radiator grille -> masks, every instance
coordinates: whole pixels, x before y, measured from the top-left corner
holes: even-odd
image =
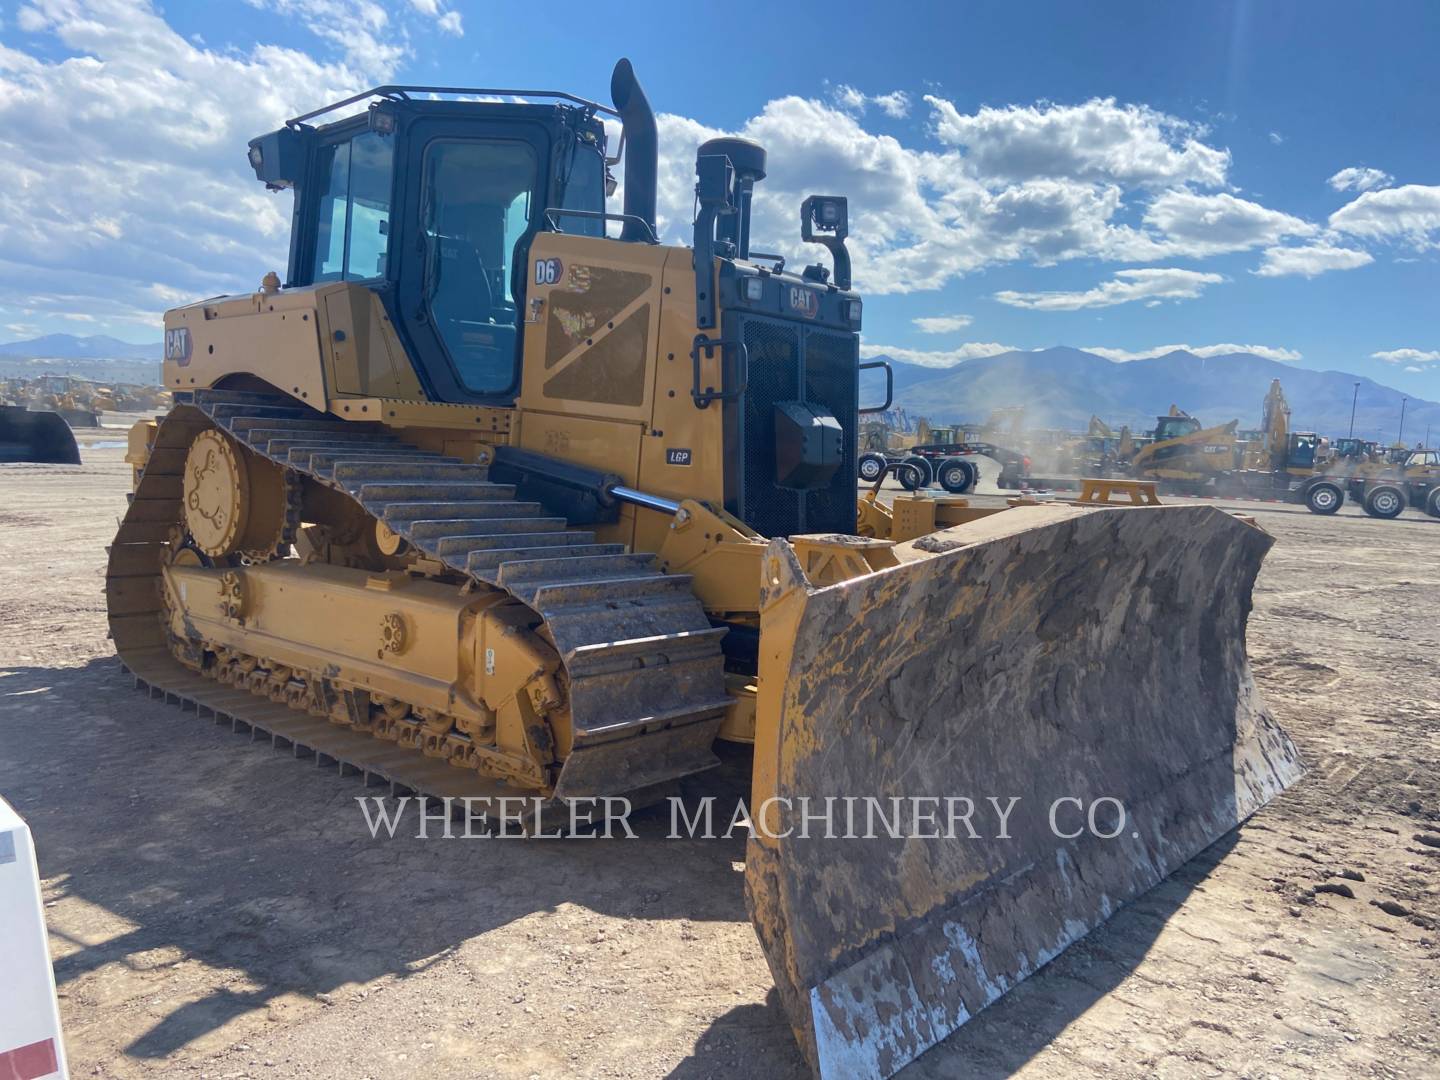
[[[774,537],[823,532],[853,533],[856,527],[856,481],[855,476],[858,342],[854,335],[814,329],[802,324],[752,316],[738,316],[736,330],[727,329],[726,337],[739,336],[749,352],[748,390],[738,408],[738,424],[730,427],[739,449],[739,484],[728,501],[729,509],[762,535]],[[803,401],[831,412],[844,430],[843,462],[826,488],[806,492],[781,488],[775,483],[774,404],[783,401]]]

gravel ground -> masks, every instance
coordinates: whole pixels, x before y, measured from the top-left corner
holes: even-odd
[[[370,839],[355,804],[361,785],[134,692],[104,636],[102,558],[129,484],[119,429],[86,434],[83,467],[0,465],[0,790],[30,822],[37,841],[69,1055],[75,1075],[256,1077],[805,1076],[742,904],[742,841],[665,842],[668,819],[641,819],[635,842]],[[1296,787],[924,1057],[906,1077],[1409,1076],[1440,1074],[1440,723],[1439,524],[1411,512],[1395,523],[1371,520],[1349,508],[1331,519],[1279,504],[1239,504],[1279,538],[1259,582],[1249,641],[1260,688],[1303,753],[1310,772]]]

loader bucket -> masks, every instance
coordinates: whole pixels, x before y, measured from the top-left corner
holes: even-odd
[[[1252,586],[1272,539],[1260,529],[1208,506],[1086,509],[1053,505],[1017,508],[896,546],[901,565],[820,589],[808,585],[791,544],[772,540],[765,559],[755,771],[746,867],[747,904],[797,1038],[819,1076],[888,1077],[1254,812],[1301,774],[1296,750],[1257,697],[1244,647]]]
[[[60,415],[52,412],[33,412],[17,406],[0,406],[0,463],[21,462],[80,464],[79,450],[71,429]]]

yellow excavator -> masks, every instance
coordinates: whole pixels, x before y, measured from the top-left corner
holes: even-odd
[[[970,506],[961,498],[856,499],[862,299],[852,286],[845,198],[812,194],[797,208],[802,237],[829,257],[797,269],[751,248],[751,202],[767,158],[754,142],[718,137],[699,147],[692,245],[656,240],[657,135],[653,114],[627,60],[612,75],[612,107],[560,92],[383,86],[299,117],[248,145],[257,180],[295,194],[288,270],[248,293],[198,301],[165,314],[163,377],[174,407],[130,432],[135,492],[110,550],[106,583],[111,634],[123,664],[150,691],[426,798],[534,797],[545,812],[608,797],[650,803],[717,762],[717,739],[754,747],[745,894],[798,1043],[820,1076],[889,1076],[1266,802],[1300,773],[1295,750],[1255,694],[1244,645],[1252,585],[1271,538],[1213,507]],[[623,124],[624,209],[606,204],[613,185],[604,118]],[[1008,811],[999,827],[979,815],[990,804]]]

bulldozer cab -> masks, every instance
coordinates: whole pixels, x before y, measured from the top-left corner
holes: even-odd
[[[1155,442],[1179,438],[1201,431],[1201,425],[1199,421],[1189,415],[1168,415],[1157,417],[1157,425],[1153,435]]]
[[[249,156],[257,177],[273,189],[293,188],[295,201],[286,287],[352,280],[376,292],[413,362],[417,377],[431,401],[509,404],[519,383],[520,315],[526,290],[527,251],[536,233],[544,229],[603,236],[607,174],[604,127],[598,115],[614,111],[568,95],[528,91],[525,96],[561,99],[549,104],[495,100],[443,100],[462,91],[442,88],[381,87],[289,121],[285,127],[251,141]],[[312,121],[371,98],[365,112],[324,124]]]

